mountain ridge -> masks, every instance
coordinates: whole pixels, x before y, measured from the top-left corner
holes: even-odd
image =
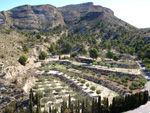
[[[114,16],[114,12],[111,9],[103,7],[98,5],[95,5],[91,2],[87,2],[89,3],[76,4],[59,7],[58,8],[49,4],[41,5],[24,5],[13,8],[7,11],[4,11],[0,12],[0,26],[3,28],[16,28],[22,30],[24,29],[29,30],[36,30],[40,31],[47,30],[45,31],[50,30],[58,26],[64,26],[75,22],[80,21],[81,18],[87,15],[90,16],[89,18],[93,16],[95,16],[94,20],[95,19],[97,18],[102,14],[105,16],[100,18],[104,20],[105,20],[105,17],[110,18],[117,18]]]

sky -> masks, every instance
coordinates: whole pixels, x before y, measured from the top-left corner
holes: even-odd
[[[55,5],[53,6],[59,7],[71,4],[76,4],[89,2],[93,2],[95,6],[96,5],[100,5],[109,8],[114,11],[115,16],[116,16],[121,19],[138,28],[150,28],[150,0],[1,0],[0,3],[0,11],[5,11],[18,6],[27,4],[30,5],[48,4]]]

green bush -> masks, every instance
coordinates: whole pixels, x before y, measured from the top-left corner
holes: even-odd
[[[38,78],[39,82],[44,82],[45,81],[45,77],[43,76],[39,76]]]
[[[109,69],[111,66],[110,64],[106,64],[106,65]]]
[[[99,64],[96,62],[91,63],[94,65],[95,65]]]
[[[95,86],[91,86],[90,90],[91,89],[93,91],[97,90],[96,89]]]
[[[124,83],[124,86],[127,87],[128,85],[128,83]]]
[[[136,82],[132,82],[132,85],[135,87],[139,86],[138,85],[138,83]]]
[[[61,91],[61,88],[56,88],[55,90],[57,93]]]
[[[43,51],[39,54],[39,59],[42,60],[43,60],[47,57],[47,53]]]
[[[93,77],[95,75],[97,74],[94,72],[92,72]]]
[[[23,48],[24,53],[25,52],[29,52],[29,48],[28,45],[24,45]]]
[[[81,80],[81,82],[83,85],[86,81],[85,80]]]
[[[45,93],[52,93],[52,89],[49,89],[49,87],[45,87],[44,90]]]
[[[104,66],[106,64],[102,62],[99,63],[100,66]]]
[[[33,89],[38,89],[38,87],[39,89],[38,84],[35,84],[33,87]]]
[[[101,76],[101,74],[96,75],[100,78]]]
[[[98,95],[102,92],[100,90],[96,90],[96,92]]]
[[[27,62],[28,58],[24,55],[20,56],[19,60],[18,60],[20,64],[24,65],[25,66]]]
[[[90,86],[88,82],[86,85],[86,87],[89,87]]]
[[[130,90],[134,90],[136,88],[132,85],[130,85],[129,88]]]
[[[139,78],[139,82],[142,86],[143,85],[148,81],[144,78]]]

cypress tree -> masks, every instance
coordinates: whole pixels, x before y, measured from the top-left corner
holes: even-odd
[[[102,112],[101,111],[101,96],[99,96],[98,98],[98,102],[97,106],[98,104],[97,109],[98,113]]]
[[[37,108],[36,113],[41,113],[41,107],[40,102],[39,95],[38,92],[36,96],[38,97],[36,97],[37,101],[36,99],[37,103],[36,101],[37,105]]]
[[[30,102],[30,113],[33,113],[33,100],[32,102],[33,96],[33,92],[31,88],[30,90],[29,100]]]
[[[94,99],[93,97],[92,104],[92,113],[94,113],[94,107],[95,101],[94,103]]]
[[[149,94],[147,90],[145,91],[144,92],[144,103],[148,103],[147,102],[149,99]]]
[[[69,104],[68,105],[70,106],[68,106],[71,110],[71,98],[69,94],[69,98],[68,102]]]
[[[85,111],[84,100],[82,103],[82,113],[86,112]]]
[[[52,112],[51,107],[50,105],[49,107],[49,113],[51,113]]]
[[[78,99],[78,108],[77,113],[80,113],[80,103]]]

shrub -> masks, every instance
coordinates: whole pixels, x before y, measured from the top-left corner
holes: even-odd
[[[117,80],[117,83],[120,84],[122,82],[119,80]]]
[[[94,65],[95,65],[99,64],[96,62],[91,63]]]
[[[101,74],[96,75],[100,78],[101,76]]]
[[[135,87],[139,86],[138,85],[138,83],[136,82],[132,82],[132,85]]]
[[[140,84],[143,85],[148,81],[144,78],[140,78],[139,81]]]
[[[97,90],[96,89],[95,86],[91,86],[90,90],[91,89],[93,91]]]
[[[52,89],[50,89],[47,87],[45,87],[44,90],[45,93],[51,93],[52,91]]]
[[[102,92],[100,90],[96,90],[96,92],[98,95]]]
[[[20,56],[19,60],[18,60],[20,64],[24,65],[25,66],[27,62],[27,58],[28,59],[25,55],[21,55],[23,56]]]
[[[124,83],[124,86],[127,87],[128,85],[128,83]]]
[[[40,82],[44,82],[45,81],[45,77],[44,76],[40,76],[38,77],[39,81]]]
[[[112,81],[113,79],[113,75],[112,74],[108,76],[110,78],[108,79]]]
[[[75,57],[79,54],[76,52],[75,52],[71,54],[71,57]]]
[[[136,88],[132,85],[130,85],[129,88],[130,90],[134,90]]]
[[[87,82],[86,87],[89,87],[89,83],[88,84]]]
[[[49,72],[49,68],[47,68],[46,67],[45,72]]]
[[[33,87],[33,89],[38,89],[38,87],[39,89],[38,84],[35,84]]]
[[[99,63],[100,66],[104,66],[106,64],[102,62]]]
[[[55,90],[57,93],[61,91],[61,88],[56,88]]]
[[[43,60],[47,57],[47,53],[43,51],[39,54],[39,59],[42,60]]]
[[[94,72],[92,72],[93,77],[96,73]]]
[[[106,64],[106,65],[109,69],[111,66],[110,64]]]
[[[85,80],[81,80],[81,82],[83,85],[86,81]]]
[[[23,51],[26,53],[29,52],[29,48],[28,45],[24,45],[23,47]]]

